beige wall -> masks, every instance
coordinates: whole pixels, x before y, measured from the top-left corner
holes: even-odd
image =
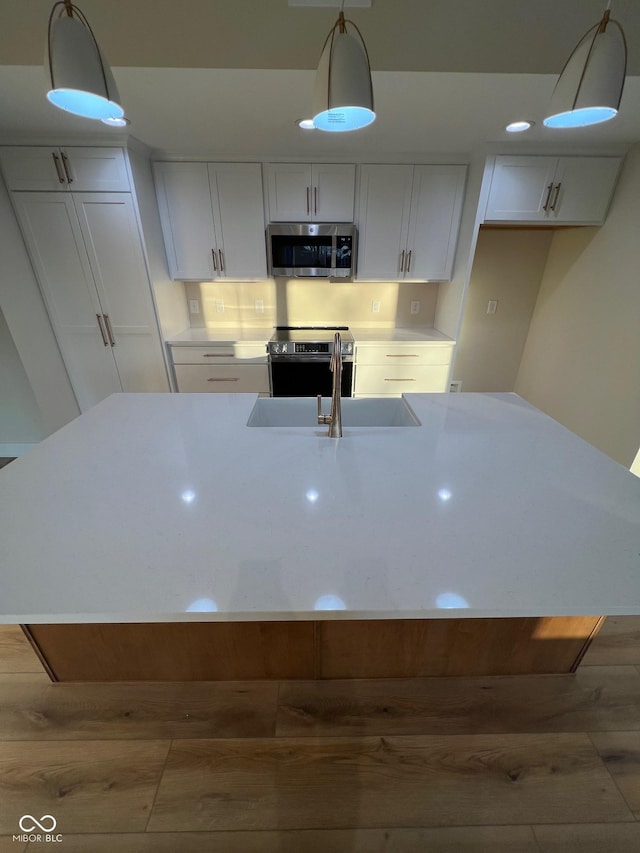
[[[453,374],[454,380],[462,380],[462,391],[513,391],[529,326],[534,309],[553,233],[547,230],[480,229],[469,285]],[[498,300],[497,311],[494,315],[487,314],[488,300]]]
[[[569,229],[555,233],[515,387],[519,394],[625,466],[631,465],[640,443],[640,145],[636,145],[628,155],[607,221],[601,228]]]
[[[337,283],[280,279],[246,283],[189,283],[185,285],[188,300],[198,299],[202,313],[190,317],[191,325],[227,326],[325,324],[425,326],[433,325],[439,284],[357,283]],[[410,310],[412,301],[420,301],[419,314],[411,315]],[[263,300],[264,314],[255,311],[255,300]],[[380,301],[380,311],[376,314],[371,311],[373,301]],[[216,301],[223,301],[225,312],[219,313],[216,309]]]

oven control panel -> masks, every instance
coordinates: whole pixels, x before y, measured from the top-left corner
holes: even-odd
[[[295,353],[324,353],[328,354],[330,352],[329,343],[320,343],[317,342],[313,343],[295,343]]]

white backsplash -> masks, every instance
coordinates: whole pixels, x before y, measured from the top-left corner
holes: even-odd
[[[200,313],[189,312],[191,327],[336,324],[349,325],[378,325],[386,327],[433,326],[439,284],[435,283],[410,284],[393,282],[337,283],[279,278],[256,282],[186,283],[185,290],[188,307],[193,307],[193,300],[197,301]],[[411,304],[419,302],[418,313],[411,314]],[[372,311],[373,303],[379,303],[377,312]]]

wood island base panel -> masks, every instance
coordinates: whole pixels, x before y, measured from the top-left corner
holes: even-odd
[[[569,616],[561,617],[375,620],[72,624],[34,624],[22,626],[53,680],[61,682],[196,681],[275,679],[330,679],[573,673],[604,620],[603,616]]]

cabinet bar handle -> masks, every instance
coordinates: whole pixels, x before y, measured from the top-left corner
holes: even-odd
[[[211,252],[212,254],[213,266],[214,272],[217,272],[218,270],[216,257],[216,253],[215,249],[212,248]]]
[[[232,353],[227,354],[227,353],[220,354],[216,353],[206,353],[201,357],[220,358],[232,358],[236,356]]]
[[[208,378],[207,381],[210,382],[234,382],[239,381],[238,377],[234,378]]]
[[[409,250],[407,258],[407,264],[406,273],[410,272],[412,255],[412,250]]]
[[[65,183],[65,180],[61,171],[59,157],[52,151],[52,157],[54,161],[55,166],[58,177],[60,183]]]
[[[386,354],[386,357],[393,358],[419,358],[419,354]]]
[[[115,347],[116,344],[111,327],[110,321],[108,315],[105,314],[103,315],[108,336],[111,347]]]
[[[405,250],[403,249],[401,253],[400,262],[400,267],[399,271],[404,273],[404,268]]]
[[[68,159],[64,152],[61,152],[62,163],[64,168],[65,175],[68,183],[71,184],[73,180],[68,164]]]
[[[306,189],[306,211],[308,215],[310,212],[310,189],[308,186]]]
[[[224,272],[225,270],[223,255],[222,250],[219,249],[218,251],[220,262],[220,272]]]
[[[553,188],[553,183],[550,183],[547,188],[547,193],[545,201],[542,208],[545,212],[548,211],[549,207],[550,196]]]
[[[105,348],[109,345],[108,341],[106,337],[100,314],[96,314],[96,316],[100,331],[103,341]]]
[[[414,378],[385,378],[384,381],[391,382],[403,382],[418,381]]]
[[[318,203],[317,205],[318,199],[318,189],[316,185],[314,188],[314,214],[318,214]]]
[[[550,205],[549,209],[552,211],[555,211],[558,200],[560,190],[561,186],[561,182],[560,182],[556,185],[555,190],[555,195],[553,201]]]

